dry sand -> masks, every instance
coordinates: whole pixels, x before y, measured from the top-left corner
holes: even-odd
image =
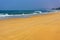
[[[0,40],[60,40],[60,12],[56,12],[52,14],[40,15],[35,16],[28,18],[18,18],[10,19],[0,20]]]

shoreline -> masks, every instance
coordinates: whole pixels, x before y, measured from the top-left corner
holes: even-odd
[[[8,19],[15,18],[29,18],[33,16],[36,16],[41,15],[39,16],[43,15],[54,14],[52,13],[60,12],[60,10],[54,10],[51,12],[47,12],[41,13],[37,14],[39,13],[35,14],[36,13],[30,14],[25,14],[17,15],[13,15],[9,16],[8,14],[4,16],[4,14],[1,18],[0,16],[0,20]]]

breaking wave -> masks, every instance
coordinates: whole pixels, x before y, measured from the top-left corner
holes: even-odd
[[[25,14],[26,13],[18,14],[12,14],[4,13],[0,13],[0,17],[6,17],[17,16],[21,16],[19,17],[24,16],[30,16],[42,13],[41,11],[34,11],[36,12]]]

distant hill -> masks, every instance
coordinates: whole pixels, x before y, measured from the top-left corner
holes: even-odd
[[[60,7],[56,8],[52,8],[52,10],[60,10]]]

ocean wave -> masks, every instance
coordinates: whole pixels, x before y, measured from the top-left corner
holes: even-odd
[[[42,11],[36,11],[33,13],[42,13]]]
[[[31,13],[26,13],[28,14],[24,13],[19,14],[15,13],[17,14],[11,13],[13,14],[5,13],[0,13],[0,18],[7,18],[5,17],[9,18],[12,17],[10,18],[15,17],[27,17],[39,14],[46,14],[48,13],[44,13],[41,11],[35,11]]]
[[[0,17],[4,17],[15,16],[27,16],[34,15],[39,13],[43,13],[40,11],[34,11],[36,12],[25,14],[26,13],[19,14],[15,13],[17,14],[10,14],[10,15],[7,13],[0,13]]]
[[[14,15],[4,14],[0,14],[0,17],[8,17],[15,16],[19,16],[26,15],[24,14],[16,15],[18,14]]]
[[[19,16],[20,17],[31,16],[36,14],[38,13],[35,13],[31,14],[18,14],[20,15],[16,14],[14,15],[10,14],[12,15],[6,14],[0,14],[0,17],[14,17],[12,16],[16,17]]]

